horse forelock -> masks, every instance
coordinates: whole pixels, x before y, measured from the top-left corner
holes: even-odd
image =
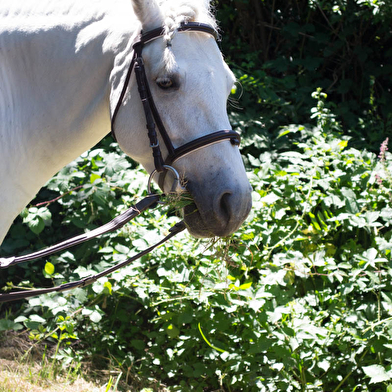
[[[165,39],[170,40],[175,31],[180,25],[183,22],[200,22],[209,24],[216,28],[216,21],[211,12],[209,1],[205,0],[185,0],[181,1],[175,0],[167,0],[165,1],[160,1],[159,4],[163,20],[163,25],[165,29]]]
[[[165,47],[160,66],[165,72],[169,74],[173,72],[177,66],[175,58],[171,48],[171,41],[177,30],[183,22],[199,22],[209,24],[215,29],[217,29],[217,22],[211,11],[210,2],[207,0],[185,0],[181,1],[175,0],[161,0],[158,3],[161,14],[162,24],[164,28],[164,32],[163,39],[165,43]]]

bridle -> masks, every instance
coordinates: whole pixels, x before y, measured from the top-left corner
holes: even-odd
[[[154,160],[154,170],[150,175],[149,185],[156,172],[160,174],[159,181],[159,185],[163,190],[163,183],[166,172],[171,171],[175,177],[175,183],[171,188],[174,193],[180,189],[179,177],[177,171],[172,167],[173,163],[182,157],[197,150],[222,141],[229,140],[234,145],[240,145],[240,137],[238,133],[232,130],[221,130],[202,136],[176,148],[174,146],[159,114],[152,96],[145,69],[142,53],[144,46],[154,40],[164,35],[165,29],[161,27],[141,34],[133,46],[133,56],[126,76],[124,85],[120,95],[111,120],[111,134],[116,140],[114,127],[116,118],[121,106],[128,87],[132,72],[134,70],[139,93],[146,119],[146,123],[147,131]],[[194,22],[183,23],[175,30],[178,32],[200,32],[209,34],[217,40],[218,36],[216,31],[211,25]],[[168,156],[163,160],[156,129],[157,128],[168,152]]]
[[[174,162],[188,154],[205,147],[228,139],[234,145],[240,145],[240,136],[234,130],[220,130],[193,140],[179,147],[175,148],[158,112],[151,94],[142,56],[144,46],[155,39],[163,36],[165,29],[161,27],[141,34],[133,46],[134,53],[126,76],[125,82],[111,120],[111,134],[116,140],[114,129],[115,121],[126,93],[133,70],[134,70],[139,93],[146,119],[146,125],[155,168],[151,174],[148,183],[148,196],[106,224],[93,230],[42,250],[26,255],[0,258],[0,269],[28,261],[47,256],[82,243],[108,232],[116,230],[149,208],[154,208],[159,201],[160,195],[152,193],[150,188],[152,179],[156,173],[160,173],[159,184],[163,190],[164,176],[168,171],[172,172],[175,178],[171,191],[178,192],[182,190],[178,173],[172,166]],[[185,223],[181,221],[174,225],[167,236],[160,241],[134,256],[97,274],[89,276],[77,281],[67,283],[54,287],[7,293],[0,293],[0,303],[22,299],[52,292],[62,292],[78,287],[83,287],[93,283],[98,279],[111,273],[131,263],[154,249],[185,229]],[[200,23],[191,22],[182,24],[177,28],[177,32],[200,32],[209,34],[218,39],[215,29],[209,25]],[[164,160],[161,152],[156,127],[168,151],[168,155]]]

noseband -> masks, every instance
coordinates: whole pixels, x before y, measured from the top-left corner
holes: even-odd
[[[125,82],[111,120],[111,134],[116,141],[114,127],[116,118],[126,93],[133,70],[135,74],[137,84],[146,119],[146,125],[154,162],[155,169],[150,176],[149,184],[152,178],[156,173],[160,173],[159,184],[163,190],[163,183],[166,172],[170,171],[174,174],[176,186],[171,187],[173,192],[179,189],[179,177],[177,172],[171,165],[180,158],[190,153],[205,147],[222,141],[229,140],[234,145],[240,145],[240,137],[238,133],[232,130],[221,130],[202,136],[187,143],[179,147],[175,148],[159,114],[152,96],[147,77],[142,56],[142,52],[145,45],[154,40],[164,35],[165,29],[161,27],[141,34],[139,38],[133,45],[133,55],[131,63],[126,76]],[[216,31],[212,26],[205,24],[193,22],[183,23],[177,29],[178,32],[201,32],[209,34],[216,39],[218,38]],[[168,156],[163,160],[156,129],[157,128],[168,152]]]

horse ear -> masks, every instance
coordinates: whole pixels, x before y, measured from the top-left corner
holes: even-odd
[[[132,3],[135,14],[141,23],[144,30],[149,30],[156,27],[160,26],[162,23],[162,18],[160,8],[155,0],[132,0]]]

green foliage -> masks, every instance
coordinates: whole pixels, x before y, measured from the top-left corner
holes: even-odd
[[[392,347],[390,343],[392,332],[392,229],[392,156],[387,150],[388,139],[384,142],[379,155],[349,147],[349,137],[340,135],[341,125],[329,108],[326,95],[319,89],[312,96],[317,101],[311,112],[316,122],[315,127],[293,125],[282,128],[273,143],[280,149],[247,157],[250,181],[254,189],[254,205],[247,223],[230,239],[215,241],[196,241],[183,233],[151,254],[89,287],[64,293],[41,296],[12,306],[14,317],[9,313],[0,322],[0,330],[28,328],[32,342],[48,341],[57,347],[52,361],[78,372],[82,358],[90,360],[97,367],[116,367],[137,390],[148,386],[158,391],[165,385],[169,390],[282,391],[379,391],[392,388]],[[90,228],[122,211],[145,192],[146,176],[119,152],[114,145],[105,140],[103,145],[85,154],[58,173],[39,197],[57,201],[47,204],[38,198],[26,212],[33,214],[41,207],[51,211],[52,219],[41,233],[34,232],[25,218],[17,223],[6,240],[5,250],[20,245],[20,235],[28,230],[42,243],[64,235],[66,228],[75,233],[83,225]],[[10,269],[4,283],[9,282],[8,287],[55,284],[82,278],[123,260],[161,237],[177,219],[168,208],[166,216],[158,209],[144,214],[118,232],[45,260],[38,269],[33,262],[27,267]]]
[[[26,223],[31,230],[36,234],[42,232],[46,225],[50,224],[51,214],[47,207],[43,207],[39,208],[35,207],[32,207],[24,210],[21,215],[23,218],[23,223]]]
[[[392,14],[392,5],[391,1],[335,0],[286,0],[264,1],[259,0],[223,1],[217,0],[216,5],[223,36],[222,48],[242,87],[236,89],[242,97],[237,105],[244,110],[235,110],[234,123],[249,136],[269,134],[276,136],[279,132],[279,127],[288,124],[305,124],[310,122],[309,111],[313,104],[310,94],[320,86],[328,94],[335,107],[335,113],[344,126],[344,132],[353,136],[356,146],[369,146],[375,151],[383,140],[390,134],[392,118],[390,112],[392,104],[391,85],[392,59],[390,22]]]

